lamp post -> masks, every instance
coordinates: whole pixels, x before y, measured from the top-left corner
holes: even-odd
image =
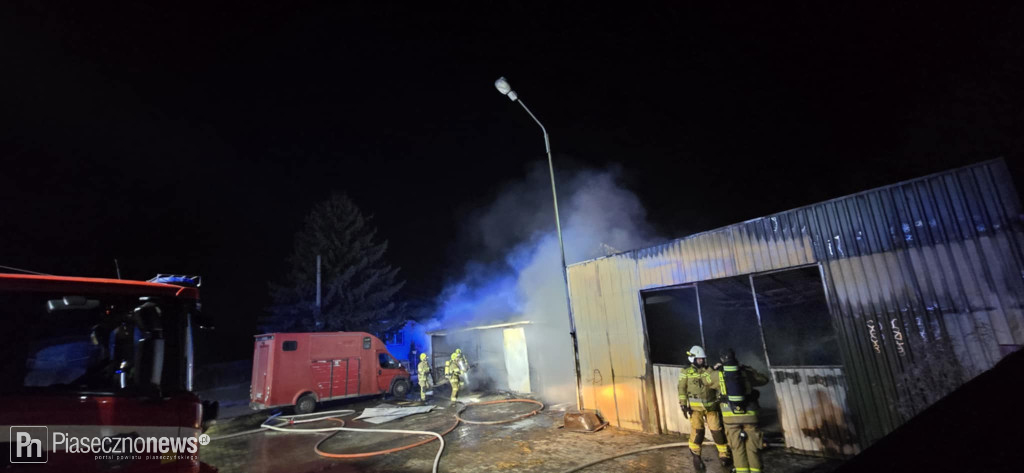
[[[583,409],[581,375],[578,344],[576,328],[571,304],[565,254],[559,216],[557,196],[549,137],[545,127],[529,109],[512,89],[509,83],[503,76],[494,82],[494,84],[498,91],[514,102],[518,102],[526,112],[538,125],[543,133],[549,168],[553,198],[555,221],[561,256],[561,267],[565,289],[565,293],[574,358],[577,389],[577,409]]]

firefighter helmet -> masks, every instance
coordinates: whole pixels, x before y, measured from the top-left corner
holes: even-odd
[[[427,354],[425,353],[421,353],[419,357],[421,361],[426,361],[427,359]]]
[[[461,352],[461,348],[457,348],[455,351],[455,354],[460,355],[461,355],[462,351]]]
[[[458,357],[458,353],[453,353],[451,356],[451,360],[453,361],[457,361]]]
[[[695,345],[690,348],[690,349],[687,353],[688,359],[690,363],[694,363],[697,358],[706,358],[706,354],[704,350],[701,346]]]

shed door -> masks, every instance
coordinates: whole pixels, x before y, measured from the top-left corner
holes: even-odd
[[[445,335],[435,334],[431,334],[431,360],[432,374],[431,384],[436,385],[445,383],[444,373],[445,363],[450,360],[450,356],[453,352],[454,348],[450,346]]]
[[[751,276],[768,359],[775,389],[778,395],[779,415],[787,447],[808,451],[819,452],[831,457],[852,456],[858,452],[855,429],[849,414],[845,373],[838,349],[838,342],[829,311],[819,268],[814,266]]]
[[[257,345],[254,367],[252,375],[252,379],[251,394],[252,400],[266,403],[270,401],[262,398],[265,394],[266,380],[268,371],[269,357],[271,349],[271,343],[268,341],[260,341]]]
[[[531,391],[529,372],[529,366],[527,348],[525,337],[525,330],[521,327],[516,327],[503,330],[505,362],[508,378],[509,389],[513,392],[522,393],[530,393]]]

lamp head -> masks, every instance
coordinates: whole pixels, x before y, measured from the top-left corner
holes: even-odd
[[[515,91],[513,91],[510,84],[504,77],[500,77],[494,83],[497,90],[502,94],[508,96],[511,101],[516,101],[518,97]]]

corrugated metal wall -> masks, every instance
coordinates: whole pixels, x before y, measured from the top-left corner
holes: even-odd
[[[996,160],[876,189],[702,233],[660,245],[572,265],[569,269],[571,298],[578,328],[585,408],[597,408],[615,426],[634,430],[659,431],[653,368],[647,361],[640,290],[817,263],[822,265],[829,305],[844,360],[849,409],[862,447],[873,442],[963,382],[992,366],[1002,355],[1024,343],[1024,229],[1019,201],[1003,161]]]
[[[601,265],[593,267],[591,271],[574,271],[569,274],[571,292],[586,291],[587,297],[581,296],[573,302],[574,309],[586,312],[586,316],[577,320],[584,403],[586,407],[599,409],[613,426],[634,430],[649,430],[656,421],[656,408],[653,402],[653,379],[647,372],[643,323],[639,308],[637,269],[635,262],[627,257],[605,258]]]

